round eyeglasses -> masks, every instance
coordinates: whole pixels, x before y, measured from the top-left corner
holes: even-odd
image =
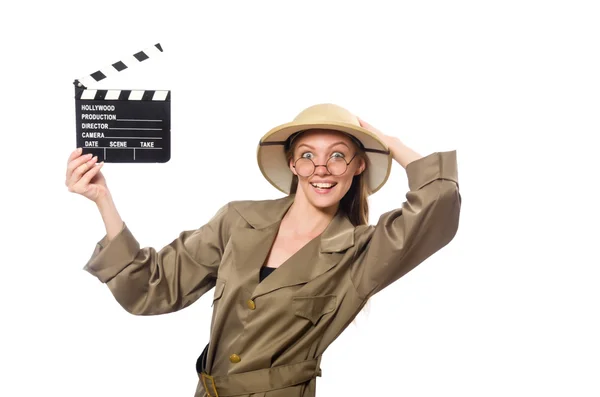
[[[342,157],[330,157],[325,165],[315,165],[312,159],[304,157],[298,158],[294,164],[294,167],[299,176],[304,177],[308,177],[312,175],[316,169],[316,167],[323,166],[327,169],[330,174],[334,176],[339,176],[345,173],[349,164],[356,157],[356,153],[348,162]]]

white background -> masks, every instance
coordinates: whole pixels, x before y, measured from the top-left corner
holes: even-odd
[[[600,91],[599,14],[593,1],[542,1],[264,2],[230,2],[76,2],[22,2],[3,7],[0,28],[2,36],[1,87],[2,136],[1,177],[1,396],[192,396],[196,386],[195,360],[207,342],[211,311],[209,293],[184,311],[162,316],[137,317],[124,312],[101,282],[82,270],[105,229],[94,203],[68,191],[64,183],[67,158],[75,146],[73,81],[160,41],[165,53],[92,88],[172,89],[172,160],[165,164],[106,164],[103,170],[119,211],[142,246],[163,247],[184,230],[200,227],[228,200],[281,198],[261,175],[254,156],[259,138],[274,126],[289,121],[305,107],[321,102],[336,102],[425,155],[436,151],[457,150],[463,204],[459,230],[453,242],[371,300],[370,307],[325,352],[317,396],[600,396],[600,304],[598,244],[598,149]],[[400,206],[408,188],[404,169],[395,163],[388,184],[370,199],[372,224],[381,213]]]

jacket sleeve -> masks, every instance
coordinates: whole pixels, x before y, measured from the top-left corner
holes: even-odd
[[[375,226],[368,226],[367,232],[357,237],[359,246],[363,247],[355,258],[351,273],[352,282],[360,297],[367,299],[403,276],[452,240],[458,229],[461,200],[458,183],[456,151],[434,153],[409,163],[406,168],[409,190],[401,207],[383,214]]]
[[[181,232],[175,240],[158,251],[151,247],[141,247],[125,223],[120,232],[112,240],[108,240],[106,235],[98,242],[92,256],[83,268],[107,285],[115,298],[126,311],[138,315],[153,315],[173,312],[189,306],[215,285],[218,269],[225,246],[229,238],[229,203],[221,208],[208,223],[198,229]]]

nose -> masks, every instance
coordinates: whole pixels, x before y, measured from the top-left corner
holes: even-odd
[[[330,174],[329,173],[329,172],[326,166],[327,165],[315,165],[315,169],[314,174],[321,176]]]

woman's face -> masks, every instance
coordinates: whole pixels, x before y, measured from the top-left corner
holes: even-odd
[[[353,158],[357,152],[356,144],[345,134],[341,132],[328,130],[310,130],[301,134],[295,141],[295,150],[290,165],[291,171],[298,176],[298,188],[296,194],[303,194],[312,205],[318,208],[326,208],[337,205],[351,187],[353,177],[364,171],[365,167],[364,161],[358,156]],[[311,159],[316,166],[312,175],[308,176],[302,176],[297,172],[302,169],[296,161],[301,158]],[[338,167],[343,160],[349,163],[345,172],[340,175],[332,175],[325,166],[333,156],[334,160],[329,163],[338,162]]]

